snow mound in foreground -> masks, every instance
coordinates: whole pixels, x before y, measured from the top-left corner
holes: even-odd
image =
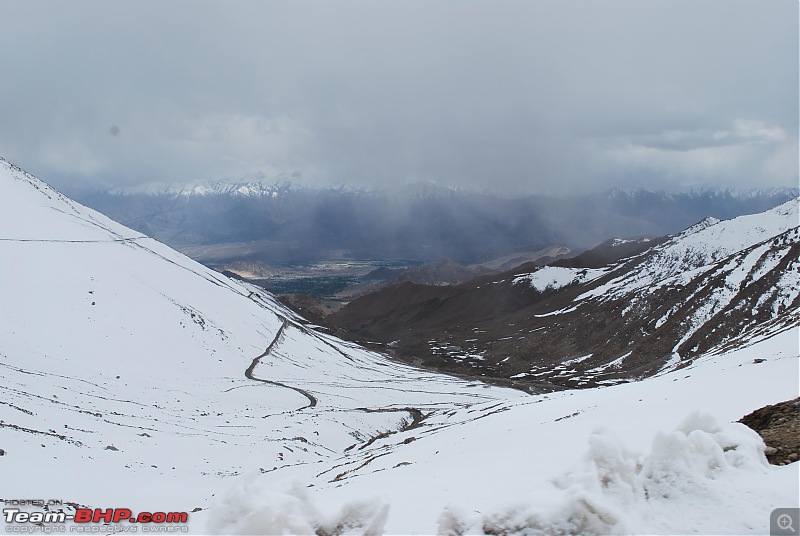
[[[647,455],[628,452],[622,441],[608,431],[597,431],[590,435],[588,452],[576,470],[545,483],[530,482],[532,491],[514,504],[501,506],[484,514],[449,506],[439,515],[437,532],[444,535],[483,534],[523,535],[676,534],[701,533],[706,534],[761,533],[767,527],[770,513],[780,498],[772,493],[775,473],[784,469],[770,466],[764,455],[764,442],[754,431],[739,423],[720,424],[709,414],[693,413],[673,432],[657,434]],[[332,514],[323,514],[313,503],[314,490],[295,480],[270,481],[266,475],[255,474],[243,479],[222,498],[211,513],[207,530],[216,534],[306,534],[329,535],[352,534],[382,534],[389,515],[389,503],[378,498],[349,502]],[[489,488],[500,483],[484,482]],[[754,525],[752,520],[763,520],[763,524]]]
[[[280,534],[334,536],[349,533],[363,534],[367,536],[383,534],[389,511],[389,504],[377,498],[361,501],[347,502],[337,513],[323,514],[312,504],[306,487],[296,479],[289,479],[267,486],[266,479],[256,472],[242,479],[225,494],[214,509],[208,523],[208,531],[213,534],[244,535]]]
[[[650,454],[641,456],[628,452],[622,442],[608,432],[596,432],[589,437],[590,447],[580,470],[569,473],[548,483],[517,504],[504,507],[483,516],[464,514],[456,508],[446,509],[439,518],[438,534],[459,535],[467,533],[502,534],[546,534],[550,535],[597,534],[743,533],[760,531],[743,520],[763,519],[766,527],[770,512],[775,506],[766,493],[755,493],[744,495],[734,490],[753,489],[760,476],[779,469],[769,466],[763,453],[764,443],[755,432],[738,423],[721,425],[708,415],[696,413],[687,418],[676,431],[655,436]],[[735,485],[744,480],[750,482],[748,486]],[[769,484],[762,478],[763,488],[768,489]]]

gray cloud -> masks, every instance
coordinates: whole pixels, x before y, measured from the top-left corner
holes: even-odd
[[[741,186],[798,185],[798,4],[790,1],[740,2],[735,1],[458,2],[159,2],[3,3],[0,10],[5,29],[0,34],[0,153],[57,185],[99,182],[122,184],[255,176],[295,176],[312,183],[349,183],[365,186],[424,180],[512,192],[559,191],[635,184],[675,187],[711,185]]]

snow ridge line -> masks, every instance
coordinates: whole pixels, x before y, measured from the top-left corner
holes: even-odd
[[[9,242],[35,242],[40,243],[44,242],[61,243],[106,243],[129,242],[150,238],[146,236],[141,236],[137,237],[122,238],[106,240],[83,240],[49,239],[26,239],[4,238],[0,238],[0,241]]]

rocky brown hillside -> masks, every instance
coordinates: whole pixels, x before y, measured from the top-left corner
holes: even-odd
[[[796,200],[764,213],[725,221],[708,219],[666,240],[621,246],[618,260],[613,258],[613,244],[604,244],[604,251],[587,252],[582,259],[541,267],[527,265],[505,273],[478,278],[458,286],[436,287],[408,283],[394,286],[360,298],[327,319],[329,325],[356,338],[377,342],[402,359],[451,372],[511,380],[521,387],[585,387],[623,382],[683,366],[702,353],[741,344],[751,338],[800,323],[800,248]],[[612,258],[612,262],[598,268],[598,258]]]

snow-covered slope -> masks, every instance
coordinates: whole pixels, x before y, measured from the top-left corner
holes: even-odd
[[[193,533],[424,534],[497,533],[766,533],[771,508],[798,504],[797,468],[767,466],[761,440],[744,426],[730,423],[755,408],[797,396],[797,328],[769,331],[738,350],[700,356],[690,367],[631,384],[534,396],[421,371],[330,336],[304,323],[258,289],[230,280],[75,203],[4,161],[0,161],[0,246],[5,269],[0,285],[0,450],[0,499],[58,499],[97,508],[127,507],[135,511],[190,511],[189,526]]]
[[[608,273],[611,269],[597,269],[575,268],[552,266],[544,266],[534,272],[516,276],[512,281],[513,284],[521,284],[526,283],[538,291],[542,292],[549,289],[556,290],[565,286],[573,284],[582,284],[596,279]]]
[[[228,486],[224,481],[242,472],[337,459],[345,448],[407,425],[423,415],[484,401],[519,397],[517,393],[421,372],[309,329],[267,295],[225,277],[70,200],[5,161],[0,161],[0,248],[5,267],[0,286],[0,370],[0,448],[4,450],[0,497],[53,497],[89,505],[123,504],[138,508],[183,510],[206,506],[214,493]]]
[[[798,214],[800,199],[796,198],[763,213],[748,215],[725,221],[714,218],[708,218],[678,234],[665,243],[657,246],[647,253],[645,262],[635,271],[627,271],[620,276],[586,294],[585,297],[596,296],[608,299],[643,288],[655,289],[669,282],[674,283],[675,274],[681,274],[684,280],[689,280],[696,270],[708,269],[716,263],[735,253],[751,247],[791,230],[796,230],[800,222]]]
[[[800,200],[794,199],[765,212],[724,221],[708,218],[640,254],[599,269],[548,267],[514,276],[512,284],[527,285],[539,292],[566,289],[564,293],[548,300],[555,304],[532,316],[548,320],[550,329],[566,325],[576,349],[569,359],[577,366],[557,366],[534,363],[530,370],[519,374],[581,385],[622,381],[685,365],[703,353],[728,349],[747,343],[759,333],[773,333],[800,325],[800,232],[798,210]],[[578,338],[587,333],[600,339],[584,345]],[[537,338],[544,327],[534,326],[527,339]],[[578,362],[574,356],[592,355]]]
[[[755,407],[798,396],[798,333],[796,329],[736,352],[705,358],[688,368],[639,382],[596,389],[560,392],[497,403],[486,403],[459,412],[439,414],[427,427],[396,434],[347,459],[333,471],[321,472],[313,467],[286,468],[265,476],[244,478],[221,499],[219,509],[211,512],[211,528],[221,533],[259,533],[282,526],[276,520],[275,505],[302,504],[313,512],[304,519],[315,520],[313,511],[332,512],[342,504],[376,496],[391,507],[385,530],[391,534],[766,534],[772,509],[798,505],[798,470],[796,464],[783,467],[768,466],[763,458],[761,441],[753,431],[735,421]],[[229,515],[241,503],[247,503],[248,520]]]

